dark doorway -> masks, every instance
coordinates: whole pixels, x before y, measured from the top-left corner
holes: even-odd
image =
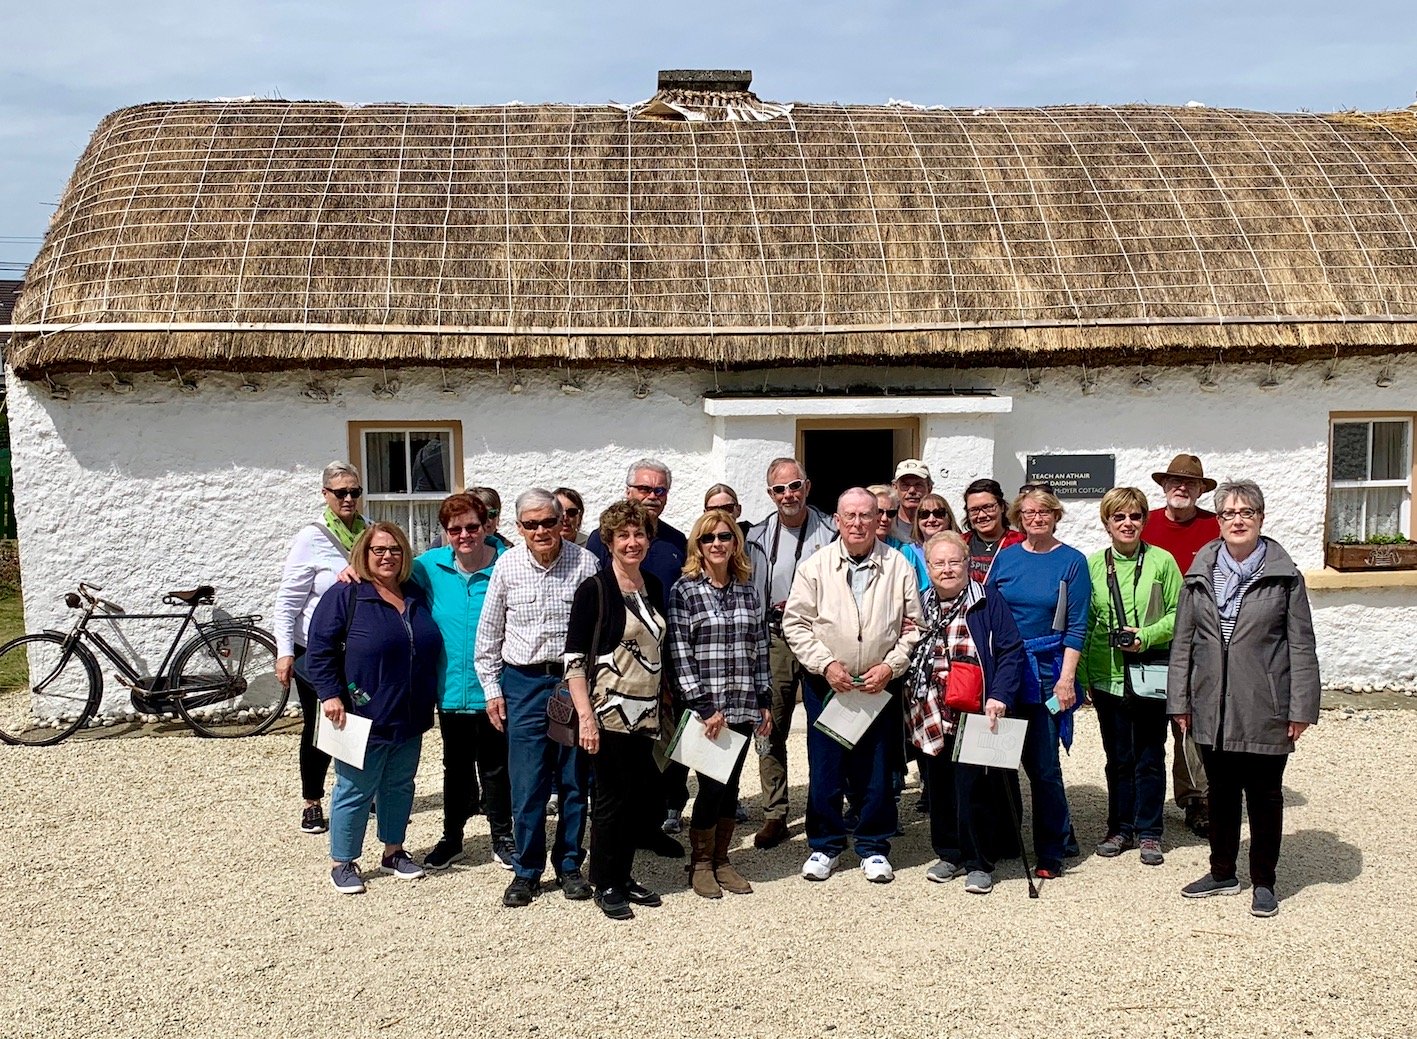
[[[813,484],[808,502],[830,515],[835,513],[837,498],[847,488],[891,481],[896,462],[895,449],[897,430],[889,428],[874,429],[801,429],[802,459]]]

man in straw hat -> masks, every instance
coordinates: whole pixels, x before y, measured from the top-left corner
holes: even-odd
[[[1165,470],[1151,475],[1166,497],[1164,507],[1150,510],[1143,532],[1144,541],[1169,552],[1175,559],[1183,574],[1189,570],[1196,555],[1204,545],[1220,536],[1217,518],[1213,512],[1199,508],[1199,497],[1216,489],[1217,481],[1205,477],[1201,460],[1195,455],[1182,453],[1175,456]],[[1181,732],[1173,718],[1171,723],[1174,740],[1172,777],[1175,800],[1185,813],[1186,826],[1200,836],[1206,836],[1208,829],[1208,784],[1200,756],[1192,735]]]

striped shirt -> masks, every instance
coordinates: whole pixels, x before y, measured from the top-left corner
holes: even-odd
[[[475,670],[488,700],[502,698],[500,679],[504,663],[519,666],[562,662],[574,593],[581,583],[600,569],[594,554],[563,540],[557,558],[549,567],[542,566],[523,543],[507,551],[497,561],[488,584],[476,640]]]
[[[1217,605],[1223,600],[1228,577],[1217,562],[1212,572],[1212,589]],[[1220,625],[1224,643],[1228,646],[1238,617],[1238,610],[1230,620],[1220,615]],[[1262,561],[1258,568],[1246,579],[1241,584],[1237,594],[1241,601],[1249,586],[1263,574],[1265,565]]]
[[[678,691],[686,704],[704,719],[721,710],[729,724],[758,723],[760,708],[771,705],[771,674],[769,665],[767,627],[755,586],[736,581],[721,589],[713,586],[705,576],[681,578],[672,588],[668,603],[670,651]]]

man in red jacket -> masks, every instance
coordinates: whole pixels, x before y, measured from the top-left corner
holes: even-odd
[[[1165,507],[1150,510],[1143,532],[1143,541],[1170,552],[1184,575],[1189,569],[1203,545],[1221,536],[1215,513],[1199,508],[1200,496],[1215,490],[1216,481],[1205,477],[1201,460],[1195,455],[1183,453],[1175,456],[1165,471],[1151,474],[1165,495]],[[1186,826],[1200,836],[1206,836],[1208,829],[1208,784],[1201,759],[1192,736],[1183,733],[1172,719],[1174,743],[1172,776],[1175,801],[1185,812]]]

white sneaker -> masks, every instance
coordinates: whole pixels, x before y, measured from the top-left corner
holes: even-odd
[[[812,881],[823,881],[829,878],[839,865],[839,856],[829,856],[820,852],[813,852],[806,860],[801,870],[801,874],[804,879]]]
[[[874,883],[890,883],[894,877],[891,865],[885,855],[874,855],[862,860],[861,867],[867,880]]]

